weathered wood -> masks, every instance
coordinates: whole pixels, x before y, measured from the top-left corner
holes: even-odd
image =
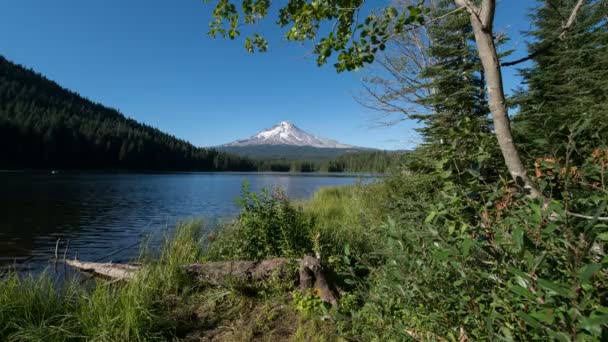
[[[129,280],[134,278],[140,267],[138,266],[127,264],[83,262],[78,260],[65,260],[66,264],[80,271],[119,280]]]
[[[223,283],[227,280],[235,280],[245,282],[253,282],[267,279],[277,271],[280,277],[288,276],[287,267],[291,262],[291,259],[281,258],[275,258],[258,262],[252,261],[235,261],[213,262],[197,263],[184,266],[185,271],[190,277],[203,284],[215,285],[219,285]]]
[[[197,263],[183,266],[184,270],[193,280],[205,285],[220,286],[229,281],[238,281],[247,284],[253,284],[258,281],[267,280],[274,275],[283,280],[293,280],[295,286],[299,279],[300,291],[305,292],[311,291],[324,301],[336,307],[338,301],[337,292],[328,280],[320,260],[312,256],[305,256],[299,262],[299,274],[290,271],[290,266],[295,264],[298,260],[283,258],[278,258],[259,261],[230,261]],[[76,260],[65,260],[66,264],[80,271],[113,279],[127,281],[133,279],[141,267],[137,265],[110,263],[84,262]]]
[[[320,259],[310,256],[305,256],[300,263],[299,277],[300,283],[300,289],[302,292],[306,292],[312,289],[315,294],[323,301],[332,305],[336,307],[338,302],[337,297],[337,291],[331,287],[330,283],[327,278],[323,267],[321,263]]]

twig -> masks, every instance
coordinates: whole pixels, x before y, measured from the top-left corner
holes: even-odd
[[[136,245],[140,244],[140,241],[139,241],[134,244],[121,249],[117,250],[95,260],[93,261],[96,262],[100,261],[106,258],[121,252],[125,250],[129,249],[136,246]]]
[[[567,215],[569,215],[575,217],[589,220],[608,221],[608,217],[598,217],[585,215],[569,212],[571,211],[566,211]]]
[[[59,239],[61,238],[57,239],[55,249],[54,258],[56,262],[58,259],[58,250],[61,239]]]
[[[64,262],[66,259],[69,247],[70,240],[67,240],[67,242],[64,253],[63,258]]]

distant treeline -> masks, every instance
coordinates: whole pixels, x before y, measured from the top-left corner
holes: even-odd
[[[256,161],[258,170],[263,171],[302,172],[363,172],[386,173],[399,166],[404,152],[374,151],[363,151],[359,152],[353,152],[344,154],[332,160],[303,161],[297,160],[260,160]]]
[[[11,62],[0,56],[0,169],[40,169],[131,170],[204,171],[237,171],[330,172],[386,172],[396,160],[390,153],[377,151],[349,153],[330,160],[297,161],[252,159],[221,151],[196,147],[189,143],[149,126],[127,118],[118,111],[93,102],[61,86],[39,74]]]

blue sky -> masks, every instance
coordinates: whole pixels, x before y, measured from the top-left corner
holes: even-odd
[[[10,60],[34,69],[62,85],[90,99],[118,109],[126,115],[187,140],[198,146],[212,146],[247,137],[282,120],[292,121],[302,129],[349,144],[386,149],[410,148],[417,140],[414,122],[405,122],[389,128],[374,128],[374,113],[361,107],[353,98],[361,89],[362,72],[337,74],[331,65],[317,68],[310,44],[286,43],[272,18],[260,28],[270,41],[269,53],[249,55],[245,52],[241,41],[213,40],[206,35],[211,7],[200,0],[115,0],[93,1],[71,0],[1,0],[0,5],[0,53]],[[534,2],[523,0],[503,0],[497,12],[496,29],[506,31],[512,39],[508,46],[517,49],[512,58],[525,55],[525,43],[518,33],[529,28],[525,10]],[[505,70],[505,83],[510,90],[520,84],[515,70]]]

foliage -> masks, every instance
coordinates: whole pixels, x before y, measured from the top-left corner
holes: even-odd
[[[449,15],[427,29],[428,40],[432,42],[426,53],[433,63],[421,69],[418,76],[421,80],[418,87],[433,89],[424,96],[419,97],[416,103],[427,109],[423,113],[409,115],[424,124],[419,130],[424,140],[421,146],[410,156],[407,165],[412,171],[431,172],[443,179],[442,186],[448,192],[456,191],[455,185],[462,185],[466,188],[457,190],[465,193],[477,195],[485,184],[495,181],[502,172],[503,167],[495,136],[492,132],[484,80],[485,75],[477,54],[469,16],[464,10]],[[436,17],[442,17],[455,9],[452,1],[442,0],[437,2],[436,7],[431,13]],[[505,38],[497,39],[497,46],[503,42]],[[395,59],[401,58],[396,54]]]
[[[221,150],[231,153],[252,158],[258,171],[291,172],[361,172],[388,173],[398,167],[405,152],[400,151],[361,150],[322,148],[303,146],[257,145],[258,146],[230,147],[222,147]]]
[[[553,158],[557,155],[565,155],[572,127],[578,122],[588,122],[585,127],[578,126],[576,150],[571,151],[570,158],[579,162],[588,156],[600,144],[608,139],[608,69],[604,66],[608,65],[608,26],[605,1],[586,1],[579,14],[570,32],[562,39],[557,39],[563,20],[562,13],[568,13],[577,1],[571,0],[561,0],[543,4],[530,15],[534,27],[528,34],[536,40],[528,46],[530,53],[542,49],[544,53],[536,54],[532,60],[535,64],[520,71],[527,89],[520,89],[515,99],[515,104],[520,106],[520,110],[514,120],[514,127],[525,151],[529,156]]]
[[[608,226],[598,221],[568,218],[563,201],[552,201],[544,211],[542,202],[531,202],[505,188],[488,193],[488,203],[480,203],[478,210],[481,222],[468,221],[468,213],[449,210],[459,201],[458,197],[447,197],[433,193],[432,189],[415,186],[401,192],[401,206],[413,203],[431,208],[426,218],[402,216],[397,220],[390,219],[378,232],[378,249],[359,259],[376,258],[379,253],[386,262],[370,269],[370,274],[362,289],[354,294],[360,298],[360,306],[350,304],[346,313],[348,319],[340,322],[342,331],[353,337],[367,340],[442,339],[455,340],[465,336],[473,340],[499,339],[504,340],[556,339],[561,340],[605,340],[608,309],[605,304],[607,263],[602,238]],[[588,215],[605,215],[606,193],[593,191],[579,199],[590,199]]]
[[[323,171],[334,172],[364,172],[389,173],[399,167],[402,157],[407,152],[374,151],[370,151],[366,152],[348,153],[340,156],[326,164],[321,164],[319,168]]]
[[[312,241],[311,232],[315,221],[311,218],[307,217],[293,206],[280,189],[275,189],[271,194],[267,189],[260,193],[253,193],[249,191],[249,186],[245,182],[241,198],[236,201],[241,210],[236,223],[229,228],[221,231],[210,248],[208,254],[209,258],[223,260],[260,260],[275,257],[300,257],[312,251]]]
[[[300,42],[308,40],[315,41],[314,52],[317,56],[317,63],[321,65],[327,63],[333,53],[338,53],[334,66],[338,72],[354,70],[374,61],[375,55],[386,48],[386,43],[393,35],[398,34],[413,24],[421,24],[424,20],[422,14],[423,10],[421,6],[386,6],[377,14],[363,9],[365,0],[316,0],[311,2],[300,0],[291,0],[278,10],[278,25],[289,28],[285,34],[287,40]],[[219,35],[225,38],[234,39],[241,35],[240,29],[247,25],[253,25],[267,16],[270,11],[271,2],[267,0],[243,0],[241,6],[237,6],[233,0],[216,0],[209,33],[213,37]],[[245,49],[250,52],[258,51],[263,52],[267,50],[268,43],[262,34],[255,32],[245,38]],[[360,23],[359,16],[366,18]],[[332,29],[326,29],[328,22]]]
[[[299,291],[294,291],[292,294],[293,303],[296,310],[309,317],[312,316],[318,316],[322,315],[328,311],[325,305],[319,298],[309,291],[304,294]]]
[[[228,287],[211,290],[193,288],[181,273],[180,264],[197,260],[263,259],[273,257],[298,257],[313,252],[319,255],[342,293],[338,310],[328,310],[310,294],[294,294],[288,312],[292,320],[296,311],[304,314],[309,323],[300,326],[293,336],[307,340],[320,330],[315,316],[330,315],[336,335],[355,340],[507,340],[608,341],[608,259],[605,248],[608,241],[608,147],[605,139],[603,82],[593,74],[601,75],[605,30],[601,7],[586,7],[574,36],[543,55],[536,56],[535,65],[526,72],[531,90],[524,94],[518,123],[537,183],[545,198],[532,199],[517,191],[500,163],[487,120],[487,111],[479,66],[468,45],[470,27],[459,14],[449,18],[429,34],[442,42],[432,54],[444,63],[425,70],[436,91],[426,99],[433,111],[425,118],[425,145],[405,157],[409,167],[380,182],[318,191],[309,201],[293,204],[279,191],[254,194],[245,185],[237,220],[214,236],[203,254],[197,229],[176,235],[176,242],[167,244],[160,260],[147,266],[135,282],[119,287],[104,283],[90,291],[69,284],[58,290],[45,278],[26,280],[13,275],[0,284],[0,319],[9,323],[0,328],[0,339],[38,339],[93,338],[109,340],[139,340],[177,335],[178,318],[169,327],[159,325],[159,314],[171,311],[161,299],[176,294],[184,301],[204,296],[204,308],[221,318],[204,318],[217,325],[226,317],[241,316],[232,338],[251,339],[256,331],[269,332],[263,325],[276,320],[276,292],[271,291],[260,308],[275,314],[250,315],[253,300]],[[317,44],[321,64],[332,51],[340,51],[338,70],[354,68],[368,61],[388,32],[401,27],[402,21],[418,17],[415,7],[396,13],[389,8],[360,27],[363,32],[376,26],[368,43],[343,41],[357,14],[360,1],[290,1],[279,14],[281,25],[293,24],[290,40],[315,39],[323,21],[337,19],[337,34]],[[218,0],[211,31],[236,38],[240,20],[251,24],[267,14],[269,1],[244,1],[243,17],[229,0]],[[539,43],[545,45],[560,22],[549,7],[542,7],[536,20]],[[534,130],[542,126],[529,111],[550,108],[542,114],[550,132],[537,139]],[[266,49],[264,39],[256,35],[247,48]],[[570,0],[549,4],[570,7]],[[285,283],[274,285],[284,291]]]

